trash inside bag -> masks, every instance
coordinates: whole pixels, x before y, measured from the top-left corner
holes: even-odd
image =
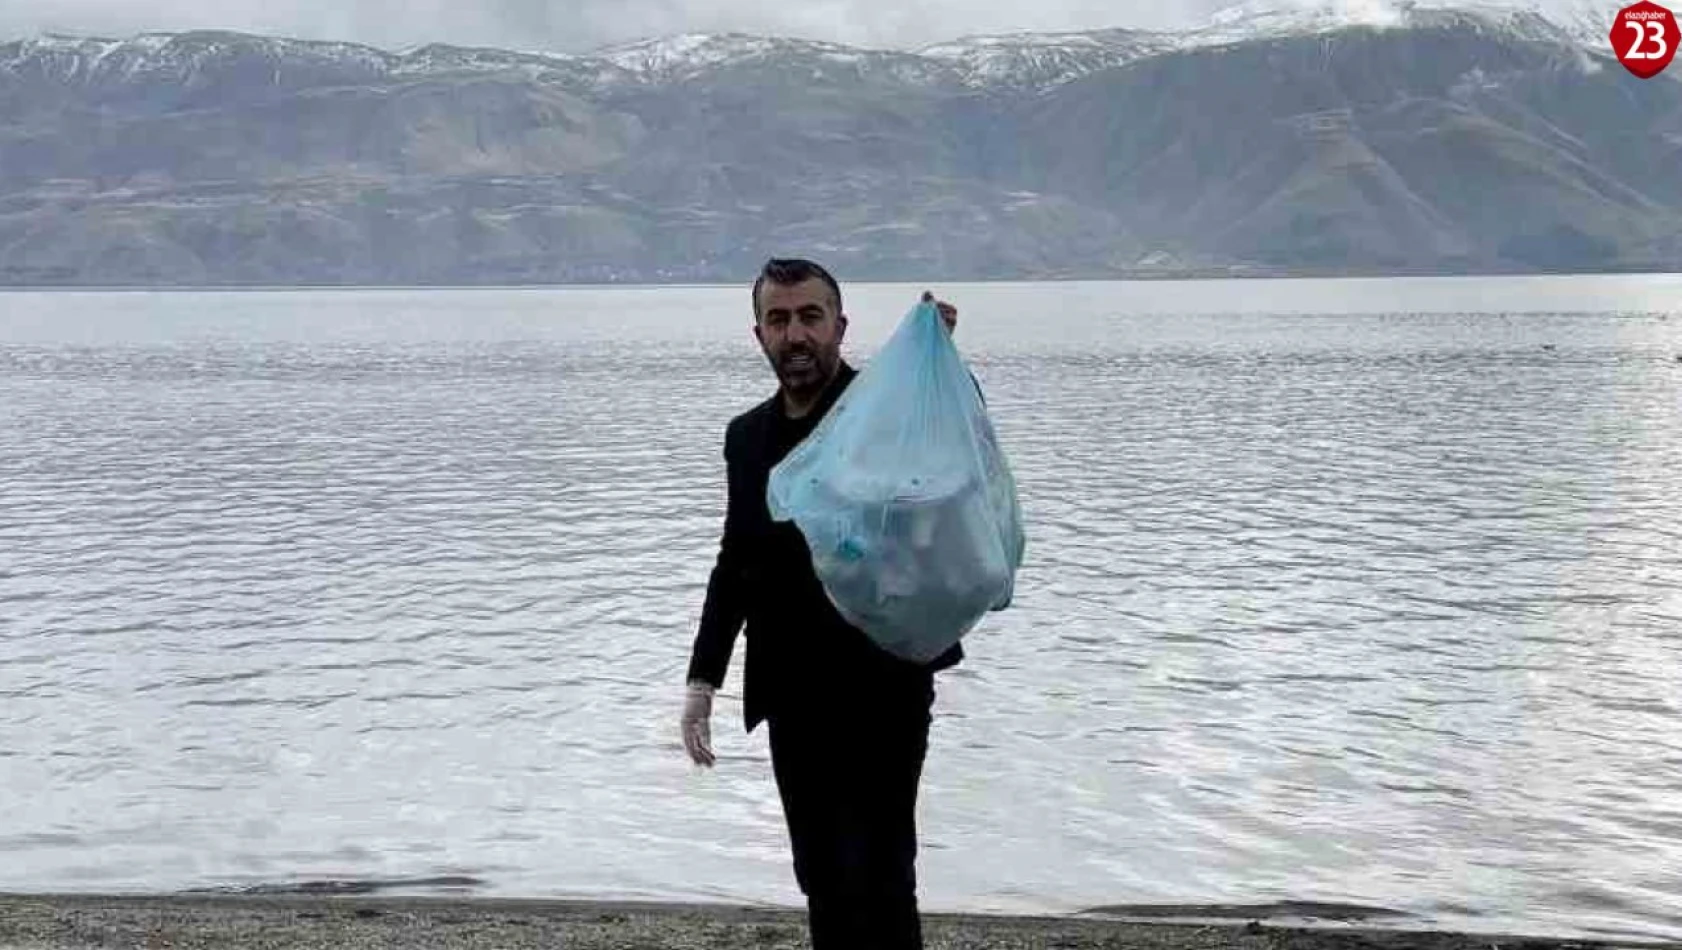
[[[766,500],[773,520],[795,522],[812,552],[816,574],[841,616],[889,653],[917,663],[930,662],[968,633],[987,612],[1009,604],[1025,544],[1015,485],[977,387],[931,301],[917,306],[841,395],[816,429],[771,472]]]

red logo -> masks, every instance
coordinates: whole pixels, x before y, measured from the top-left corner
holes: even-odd
[[[1614,51],[1620,62],[1635,76],[1646,79],[1656,76],[1669,65],[1682,38],[1675,16],[1671,11],[1649,0],[1642,0],[1619,11],[1614,21],[1610,36]]]

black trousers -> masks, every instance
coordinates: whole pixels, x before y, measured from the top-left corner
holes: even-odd
[[[925,685],[882,691],[862,687],[846,698],[844,715],[825,703],[783,711],[769,718],[772,763],[789,830],[797,882],[807,898],[813,950],[921,950],[923,944],[916,895],[916,800],[927,747],[933,697],[932,679]]]

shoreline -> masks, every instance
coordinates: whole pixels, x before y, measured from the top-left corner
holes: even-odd
[[[1558,280],[1617,277],[1682,277],[1682,268],[1669,265],[1653,269],[1603,270],[1420,270],[1376,271],[1354,270],[1232,271],[1219,269],[1057,274],[999,277],[856,278],[847,282],[860,285],[923,287],[931,283],[970,285],[1126,283],[1159,284],[1220,282],[1377,281],[1429,279],[1436,280],[1541,279]],[[383,292],[448,291],[482,291],[493,292],[577,290],[741,290],[742,281],[723,279],[653,279],[619,281],[577,280],[573,281],[392,283],[370,282],[314,283],[306,282],[276,283],[0,283],[0,293],[135,293],[256,293],[350,291]]]
[[[201,894],[134,896],[0,894],[0,950],[90,950],[94,948],[235,948],[257,950],[334,947],[343,950],[511,950],[545,948],[576,950],[739,950],[796,950],[807,946],[803,912],[799,909],[720,904],[478,897]],[[1614,947],[1682,948],[1682,943],[1633,938],[1601,940],[1390,929],[1363,923],[1313,926],[1245,920],[1244,908],[1218,908],[1220,920],[1141,919],[1116,906],[1101,916],[1012,916],[932,912],[923,915],[927,950],[1050,950],[1216,950],[1597,950]]]

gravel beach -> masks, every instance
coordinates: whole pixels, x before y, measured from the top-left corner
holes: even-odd
[[[348,950],[517,950],[523,948],[582,950],[795,950],[806,946],[803,916],[795,910],[717,905],[300,895],[270,896],[194,896],[168,897],[0,896],[0,950],[83,950],[87,948],[238,948],[242,950],[297,950],[321,948]],[[1597,950],[1613,943],[1391,930],[1345,925],[1310,928],[1257,923],[1227,912],[1219,923],[1174,923],[1087,917],[1018,917],[930,914],[924,918],[928,950],[1050,950],[1215,950]]]

